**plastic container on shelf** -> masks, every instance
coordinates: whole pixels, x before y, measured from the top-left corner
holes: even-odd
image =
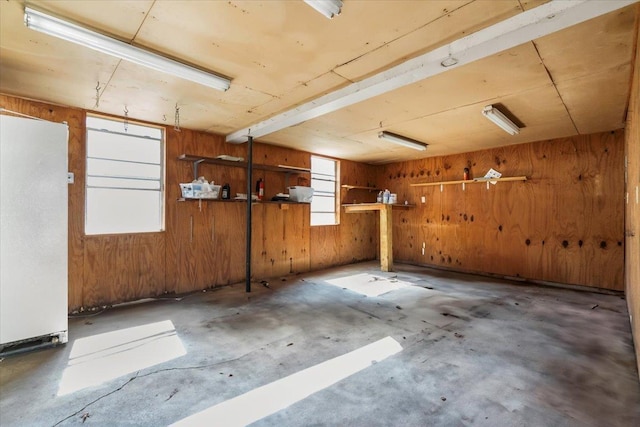
[[[383,193],[383,203],[387,204],[390,203],[390,191],[387,189],[385,189]]]

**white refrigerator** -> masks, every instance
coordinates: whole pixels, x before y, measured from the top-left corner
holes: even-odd
[[[66,124],[10,116],[0,115],[0,353],[21,344],[39,341],[41,345],[67,342],[68,249],[68,128]]]

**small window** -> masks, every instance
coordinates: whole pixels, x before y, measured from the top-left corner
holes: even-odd
[[[311,216],[310,223],[312,226],[317,225],[334,225],[338,223],[337,219],[336,202],[336,186],[337,164],[335,160],[312,156],[311,159],[311,185],[314,190],[311,206]]]
[[[159,128],[130,123],[125,127],[122,122],[99,117],[87,116],[86,199],[85,230],[86,234],[101,234],[151,232],[162,231],[164,227],[163,211],[164,201],[163,187],[164,175],[164,157],[163,130]]]

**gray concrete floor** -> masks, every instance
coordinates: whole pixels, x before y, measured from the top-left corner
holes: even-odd
[[[395,273],[380,273],[377,263],[363,263],[309,274],[271,280],[268,288],[257,282],[249,295],[241,284],[174,300],[169,299],[112,308],[94,316],[70,319],[70,340],[67,345],[4,358],[0,363],[0,425],[5,426],[88,425],[165,425],[192,420],[192,425],[241,425],[243,415],[257,426],[636,426],[640,425],[640,391],[625,300],[618,296],[522,284],[397,264]],[[326,362],[347,354],[367,354],[368,346],[388,336],[399,343],[395,354],[370,362],[322,389],[318,381],[303,377],[301,383],[275,388],[286,380],[300,378],[308,368],[321,371],[321,380],[338,374],[341,369]],[[377,296],[365,296],[346,287],[357,284],[373,289],[398,288]],[[281,410],[262,409],[283,398]],[[139,331],[119,342],[121,331]],[[200,412],[209,418],[187,418]],[[240,414],[232,408],[234,402],[239,404]],[[336,278],[338,286],[327,284]],[[157,364],[144,366],[150,360]]]

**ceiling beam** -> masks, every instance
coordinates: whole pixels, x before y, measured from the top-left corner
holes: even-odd
[[[232,143],[245,143],[248,135],[258,138],[341,109],[473,62],[597,17],[635,3],[640,0],[554,0],[524,12],[412,59],[406,61],[385,71],[320,97],[260,122],[236,131],[226,136],[226,141]]]

